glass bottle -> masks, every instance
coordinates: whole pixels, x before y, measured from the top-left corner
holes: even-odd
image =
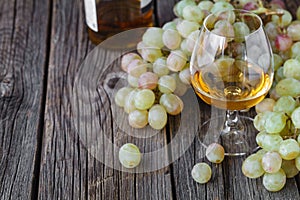
[[[88,32],[90,40],[94,43],[97,44],[109,37],[120,32],[131,29],[139,27],[147,27],[153,25],[153,15],[152,0],[84,0],[85,12],[86,18],[86,22],[88,26]]]

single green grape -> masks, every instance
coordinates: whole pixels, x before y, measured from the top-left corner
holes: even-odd
[[[289,96],[296,97],[300,95],[300,81],[297,80],[293,78],[285,78],[277,83],[276,88],[276,93],[281,96]]]
[[[128,74],[129,74],[133,76],[138,78],[140,75],[146,72],[147,72],[147,66],[142,60],[138,59],[135,59],[133,60],[128,64],[127,69]]]
[[[158,81],[158,87],[160,91],[160,92],[165,93],[171,93],[175,91],[176,87],[176,81],[172,76],[168,75],[163,75],[165,76],[161,76]]]
[[[273,108],[274,111],[283,112],[290,116],[295,109],[297,105],[297,103],[295,99],[293,97],[289,96],[283,96],[279,98],[275,104]]]
[[[300,42],[296,42],[292,45],[291,50],[291,58],[296,59],[300,62],[298,59],[299,59],[300,51]],[[299,33],[300,35],[300,30]]]
[[[129,93],[125,99],[124,110],[125,112],[129,114],[131,112],[137,109],[135,106],[134,99],[135,101],[135,96],[138,91],[139,90],[134,89],[136,90],[133,90]]]
[[[210,162],[215,163],[221,163],[224,159],[225,155],[225,151],[222,145],[221,145],[217,143],[213,143],[209,145],[206,150],[206,157]]]
[[[268,37],[270,40],[270,42],[274,41],[278,34],[279,34],[278,29],[278,25],[275,23],[271,21],[267,23],[264,26],[264,28]]]
[[[265,117],[265,122],[264,127],[266,132],[272,134],[280,133],[282,131],[286,124],[287,116],[282,112],[269,112]]]
[[[276,102],[274,99],[270,98],[266,98],[264,99],[259,103],[255,106],[255,109],[257,113],[262,113],[268,111],[273,111],[273,108]]]
[[[184,105],[182,100],[176,95],[171,93],[172,94],[163,94],[160,98],[159,102],[166,110],[168,114],[172,115],[176,115],[180,113],[183,109],[183,105]]]
[[[266,115],[268,115],[270,111],[267,111],[263,112],[258,112],[258,113],[254,118],[253,124],[255,128],[259,131],[264,131],[265,129]]]
[[[145,62],[146,61],[153,63],[156,59],[157,59],[163,56],[162,52],[160,48],[147,45],[143,42],[142,41],[137,44],[137,50]]]
[[[216,22],[213,30],[211,31],[214,33],[221,36],[227,37],[231,37],[231,38],[235,37],[235,33],[234,28],[232,24],[226,20],[220,20]]]
[[[270,173],[274,173],[279,171],[281,167],[282,161],[282,159],[279,153],[275,152],[267,152],[267,153],[263,155],[262,160],[262,166],[265,172]]]
[[[131,112],[130,112],[128,117],[129,125],[134,128],[144,128],[148,123],[148,111],[146,110],[135,110]]]
[[[183,10],[186,6],[191,5],[196,5],[196,2],[193,0],[180,0],[182,1],[177,2],[174,7],[173,10],[174,14],[178,17],[182,17]]]
[[[212,174],[212,172],[211,168],[208,164],[201,162],[203,163],[198,163],[195,165],[194,166],[191,173],[193,179],[197,182],[201,184],[207,183],[211,178]]]
[[[177,29],[177,30],[183,38],[187,38],[190,34],[191,33],[194,31],[198,30],[200,28],[200,24],[199,23],[187,20],[182,20],[182,21],[178,23],[176,27]]]
[[[152,72],[147,72],[143,74],[138,78],[138,87],[141,89],[150,89],[152,90],[156,88],[157,87],[158,79],[158,75]]]
[[[162,48],[164,45],[162,38],[163,32],[164,32],[162,28],[155,27],[151,27],[146,30],[147,31],[143,34],[142,39],[142,40],[146,45],[159,48]]]
[[[203,0],[198,3],[198,7],[202,10],[210,11],[214,4],[214,3],[208,0]]]
[[[298,174],[299,172],[299,171],[296,166],[295,159],[291,160],[282,160],[282,164],[281,167],[284,171],[285,173],[287,178],[292,178]]]
[[[233,25],[235,36],[235,41],[239,42],[243,42],[245,40],[245,36],[249,35],[250,34],[250,30],[247,24],[243,22],[235,22]]]
[[[165,31],[169,29],[176,30],[176,22],[174,21],[168,21],[170,22],[166,22],[163,26],[162,29],[165,30]]]
[[[134,88],[137,88],[138,86],[138,78],[133,76],[129,74],[127,76],[127,81],[130,86]]]
[[[142,110],[146,110],[150,108],[154,103],[155,99],[155,95],[153,91],[149,89],[143,89],[136,92],[134,100],[134,105],[137,109]]]
[[[214,4],[211,9],[211,11],[210,9],[211,13],[216,13],[228,10],[231,10],[235,8],[228,2],[224,1],[219,1],[215,3]]]
[[[191,56],[192,52],[192,51],[189,47],[188,42],[188,38],[186,38],[182,40],[180,47],[181,51],[183,51],[187,56]],[[192,31],[191,35],[193,33]]]
[[[243,161],[242,167],[242,171],[245,176],[249,178],[257,178],[263,175],[265,172],[261,165],[262,155],[258,154],[253,154],[249,156]]]
[[[300,61],[299,61],[296,59],[290,59],[286,60],[283,66],[283,72],[285,77],[289,78],[293,78],[299,80],[300,80]]]
[[[157,104],[153,106],[152,106],[149,111],[148,114],[148,122],[149,124],[153,129],[160,130],[165,127],[165,126],[167,123],[167,113],[165,109],[162,105]]]
[[[183,9],[182,13],[183,19],[196,22],[198,23],[202,23],[203,20],[205,15],[204,16],[204,12],[201,9],[201,8],[196,5],[188,5]]]
[[[285,186],[286,182],[286,176],[285,172],[281,169],[278,172],[274,173],[265,173],[263,177],[263,184],[265,188],[269,191],[270,191],[274,192],[279,191]]]
[[[168,29],[164,31],[162,37],[164,45],[168,48],[172,50],[174,50],[180,47],[181,41],[182,40],[181,36],[177,30],[169,29]]]
[[[126,143],[120,148],[119,153],[119,160],[124,167],[129,168],[134,168],[138,166],[140,164],[141,158],[142,157],[139,149],[137,146],[131,143]]]
[[[125,103],[125,100],[128,95],[133,89],[134,88],[128,87],[124,87],[120,89],[119,89],[116,94],[115,97],[115,102],[118,106],[123,107],[124,107]]]
[[[298,20],[294,21],[292,21],[290,25],[287,28],[287,34],[291,37],[293,41],[299,41],[300,39],[300,21]]]
[[[127,72],[127,69],[129,64],[132,60],[139,59],[141,60],[142,58],[136,53],[128,53],[124,55],[123,54],[121,61],[121,67],[123,70],[123,71]]]
[[[285,27],[289,25],[292,21],[292,16],[290,12],[286,10],[280,9],[283,11],[283,15],[280,17],[277,15],[272,15],[272,21],[278,25],[282,27]]]
[[[287,140],[283,140],[280,144],[279,149],[278,151],[282,158],[286,160],[290,160],[295,159],[298,155],[299,157],[300,151],[300,147],[298,142],[294,139],[285,139]]]
[[[156,59],[154,63],[153,64],[153,72],[157,74],[160,77],[166,75],[170,74],[169,73],[169,70],[167,66],[167,61],[166,57],[161,57],[157,59]]]
[[[279,134],[269,134],[264,131],[262,131],[256,135],[256,140],[257,144],[265,150],[268,151],[279,151],[279,147],[283,139]]]
[[[185,66],[188,60],[187,56],[183,51],[179,50],[173,50],[175,51],[171,51],[167,58],[167,66],[169,69],[170,70],[174,72],[178,72],[182,70]]]

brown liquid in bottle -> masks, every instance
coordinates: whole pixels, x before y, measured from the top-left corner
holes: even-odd
[[[141,4],[140,0],[111,0],[107,1],[97,1],[96,7],[98,30],[98,32],[93,31],[91,28],[88,28],[89,37],[92,42],[97,44],[109,37],[123,31],[139,27],[146,27],[153,26],[153,16],[152,18],[153,11],[152,7],[148,5],[147,7],[142,10],[141,8]]]

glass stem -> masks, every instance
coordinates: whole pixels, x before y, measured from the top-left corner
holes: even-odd
[[[244,128],[239,119],[239,115],[238,111],[234,110],[235,111],[229,110],[227,110],[226,113],[226,117],[223,128],[223,134],[231,134],[235,133],[239,131],[243,131],[244,129]]]

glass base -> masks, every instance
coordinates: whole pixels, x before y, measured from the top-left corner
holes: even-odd
[[[253,119],[249,117],[244,116],[240,116],[238,121],[234,127],[227,124],[224,116],[219,116],[206,121],[201,127],[199,133],[199,138],[201,143],[205,148],[209,145],[213,143],[219,143],[224,147],[225,151],[225,155],[230,156],[240,156],[252,153],[258,150],[259,148],[256,143],[255,137],[258,132],[255,128],[253,124]]]

